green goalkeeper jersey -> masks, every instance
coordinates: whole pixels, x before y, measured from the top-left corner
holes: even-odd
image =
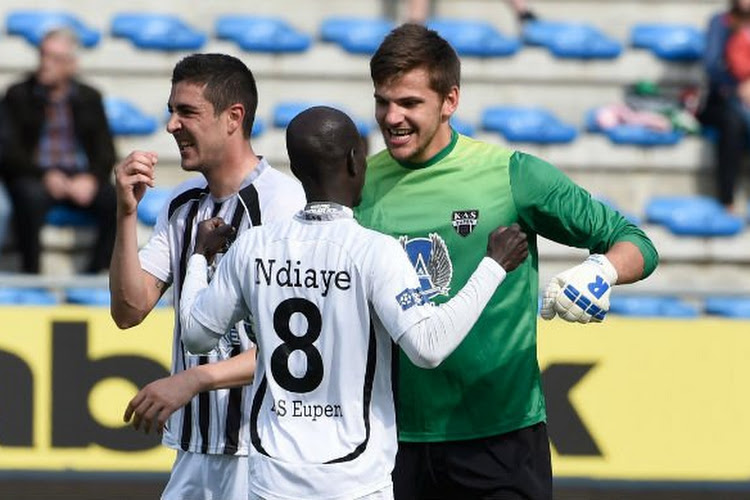
[[[400,164],[385,151],[370,157],[362,201],[355,214],[363,225],[399,238],[420,277],[423,293],[437,303],[446,301],[462,288],[486,252],[488,234],[497,227],[518,222],[529,237],[529,257],[502,282],[464,342],[437,369],[424,369],[414,366],[402,352],[400,357],[397,412],[400,440],[418,442],[464,440],[501,434],[528,426],[547,419],[536,352],[538,297],[538,271],[537,234],[570,246],[587,248],[594,253],[603,253],[618,241],[630,241],[639,247],[646,262],[644,276],[652,272],[659,256],[644,233],[615,211],[597,201],[555,167],[535,157],[453,133],[451,144],[425,164]]]

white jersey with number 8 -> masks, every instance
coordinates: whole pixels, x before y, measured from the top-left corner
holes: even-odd
[[[254,492],[268,499],[317,498],[335,499],[359,497],[388,485],[397,447],[392,384],[392,341],[397,341],[403,332],[429,315],[429,304],[421,297],[418,278],[405,252],[395,239],[359,226],[345,207],[330,207],[326,218],[306,210],[288,221],[268,224],[241,235],[219,265],[208,289],[194,303],[195,319],[217,333],[227,325],[250,315],[259,350],[250,420],[251,454],[250,483]]]

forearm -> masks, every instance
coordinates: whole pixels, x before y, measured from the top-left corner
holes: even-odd
[[[252,383],[256,367],[256,349],[254,348],[228,359],[215,363],[210,363],[191,368],[188,372],[194,371],[195,383],[198,392],[210,390],[238,387]]]
[[[623,241],[614,244],[605,254],[617,272],[617,284],[626,284],[635,282],[639,280],[643,277],[644,273],[645,260],[639,248],[631,242]]]
[[[136,227],[137,221],[135,213],[126,215],[118,214],[116,237],[109,272],[109,281],[111,300],[111,313],[112,317],[119,328],[128,328],[139,324],[151,310],[163,291],[165,285],[161,282],[142,270],[138,254],[138,247]]]
[[[210,351],[218,344],[221,334],[213,331],[199,322],[194,315],[194,304],[198,294],[208,286],[207,275],[207,262],[204,256],[200,254],[193,254],[189,260],[186,273],[181,292],[179,314],[183,344],[191,353],[205,353]]]
[[[472,328],[497,288],[504,279],[506,274],[502,267],[487,256],[481,262],[466,284],[451,300],[434,308],[433,314],[407,330],[399,340],[399,345],[415,365],[425,368],[434,368],[450,355],[463,340]]]

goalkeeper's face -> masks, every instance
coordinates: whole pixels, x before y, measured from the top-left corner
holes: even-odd
[[[396,160],[420,163],[428,161],[449,144],[451,139],[451,129],[448,121],[458,105],[458,87],[453,88],[445,98],[431,88],[428,70],[421,68],[417,68],[381,84],[375,84],[376,118],[388,150]]]

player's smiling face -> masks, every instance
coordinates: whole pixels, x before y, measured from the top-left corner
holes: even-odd
[[[175,139],[180,152],[182,169],[189,171],[201,171],[215,164],[220,163],[224,146],[224,113],[215,114],[213,105],[205,99],[203,91],[205,85],[182,81],[173,85],[170,95],[168,105],[170,116],[166,129]]]
[[[451,135],[449,120],[458,105],[458,88],[454,87],[445,98],[431,88],[427,69],[417,68],[384,83],[375,85],[375,115],[387,148],[392,156],[397,160],[418,163],[426,162],[450,143]]]

